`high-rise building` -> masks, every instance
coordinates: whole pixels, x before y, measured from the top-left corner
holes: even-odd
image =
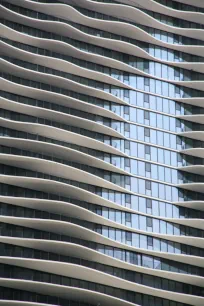
[[[126,306],[130,305],[151,306],[204,306],[204,0],[0,0],[1,29],[0,34],[0,212],[0,305],[15,306]]]

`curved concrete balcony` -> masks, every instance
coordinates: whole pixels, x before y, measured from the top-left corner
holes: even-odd
[[[8,56],[12,57],[15,51],[15,58],[24,61],[30,62],[47,67],[58,70],[68,73],[72,73],[74,75],[79,75],[83,77],[99,81],[108,84],[116,86],[123,89],[137,90],[137,88],[129,85],[120,80],[113,77],[100,72],[95,71],[87,69],[71,63],[64,60],[54,58],[31,53],[17,48],[3,42],[0,42],[1,47],[0,51],[4,56]],[[118,68],[122,69],[130,70],[130,74],[131,73],[158,80],[163,81],[177,85],[187,87],[198,90],[203,90],[204,81],[195,80],[187,81],[176,81],[173,79],[156,77],[155,75],[152,75],[136,68],[130,66],[121,62],[118,64]],[[111,64],[113,64],[114,59],[111,59]],[[116,64],[115,62],[113,66]]]
[[[103,3],[103,6],[98,3],[91,2],[90,0],[86,1],[79,0],[77,4],[93,11],[98,11],[102,13],[118,17],[123,16],[124,21],[115,22],[115,28],[109,27],[111,28],[107,29],[113,33],[126,36],[131,36],[132,34],[131,28],[129,32],[127,31],[122,34],[120,31],[120,23],[122,23],[124,30],[124,25],[128,24],[131,26],[135,26],[128,23],[128,19],[137,24],[147,25],[154,28],[176,34],[190,37],[200,39],[204,39],[204,29],[198,29],[182,28],[169,25],[161,22],[144,12],[137,8],[133,6],[126,6],[118,4],[107,3]],[[68,5],[61,4],[55,3],[57,4],[34,3],[28,0],[24,1],[23,0],[19,0],[19,5],[23,6],[23,7],[50,15],[81,24],[91,27],[97,28],[101,30],[107,30],[106,23],[110,24],[114,21],[102,20],[98,19],[89,17],[80,12],[76,9]],[[15,4],[15,0],[8,0],[8,2]]]
[[[48,155],[52,152],[51,156],[74,162],[85,164],[94,167],[109,171],[126,175],[130,175],[130,173],[125,171],[122,169],[115,166],[110,163],[103,160],[95,157],[91,155],[88,155],[88,153],[84,153],[75,149],[70,148],[61,146],[56,144],[34,140],[19,138],[0,136],[0,144],[5,146],[12,147],[22,150],[31,151],[36,153],[43,152]]]
[[[130,43],[125,42],[112,39],[105,38],[87,34],[66,23],[51,21],[45,21],[39,20],[21,15],[1,6],[2,8],[0,16],[9,20],[17,22],[22,23],[31,27],[47,31],[47,30],[51,31],[56,34],[61,35],[67,36],[67,31],[69,28],[69,34],[76,39],[83,41],[88,41],[99,46],[104,46],[104,44],[109,48],[117,51],[124,52],[128,54],[132,54],[132,52],[136,47]],[[143,30],[139,28],[125,23],[120,25],[120,22],[117,28],[121,35],[123,35],[129,31],[129,37],[134,39],[143,41],[163,47],[196,55],[203,56],[204,46],[199,46],[172,44],[164,42],[153,37],[149,34]],[[103,24],[106,26],[106,30],[110,32],[112,26],[112,32],[115,27],[116,22],[110,22]],[[130,36],[130,28],[132,31]]]
[[[124,300],[100,293],[94,291],[73,287],[63,286],[55,284],[39,282],[35,281],[31,281],[19,279],[0,278],[0,286],[8,287],[15,289],[25,290],[41,294],[45,294],[51,296],[56,296],[61,298],[75,300],[84,302],[97,304],[99,300],[106,305],[121,306],[140,306]],[[196,305],[199,306],[201,305]]]
[[[77,145],[86,147],[103,151],[103,152],[115,154],[121,156],[127,157],[128,156],[124,153],[118,150],[112,146],[91,138],[86,136],[82,136],[82,135],[58,128],[41,124],[33,123],[27,123],[19,121],[15,121],[7,119],[5,119],[1,117],[0,122],[1,126],[25,132],[36,134],[58,140],[66,142],[73,144],[77,144]]]
[[[189,11],[185,11],[177,10],[167,6],[161,4],[153,0],[144,0],[142,4],[142,8],[144,8],[149,9],[150,5],[152,11],[158,12],[162,14],[167,15],[181,19],[182,19],[203,24],[203,13],[197,13]],[[120,4],[129,4],[134,6],[134,4],[139,7],[141,4],[140,0],[136,0],[135,3],[131,2],[129,1],[131,0],[119,0],[117,1],[122,3]],[[202,0],[194,0],[193,5],[200,7],[204,7],[203,6]],[[186,2],[178,0],[176,1],[192,5],[191,0],[186,0]]]
[[[99,263],[125,269],[132,271],[139,272],[151,275],[162,277],[173,280],[178,281],[184,282],[188,284],[199,286],[201,280],[200,276],[179,273],[156,269],[153,269],[148,267],[135,265],[118,259],[99,252],[95,250],[77,244],[61,242],[56,241],[42,240],[23,238],[8,237],[0,236],[0,242],[7,243],[18,246],[27,247],[48,252],[52,252],[57,250],[58,254],[75,257],[79,255],[82,259],[89,260],[91,259],[96,262]]]
[[[133,194],[133,193],[128,190],[100,177],[74,167],[56,162],[44,159],[36,158],[25,156],[14,155],[8,154],[0,154],[0,162],[10,166],[22,168],[33,171],[42,172],[54,176],[58,176],[58,177],[76,181],[86,184],[93,185],[103,188],[114,190],[119,192],[123,192]]]
[[[87,112],[93,114],[101,116],[120,121],[124,121],[126,122],[122,117],[111,111],[96,105],[80,100],[61,94],[54,92],[47,91],[31,87],[30,87],[15,83],[3,78],[0,78],[0,84],[5,91],[9,92],[14,94],[23,95],[30,98],[49,102],[58,104],[66,107],[70,107],[79,110]]]
[[[39,72],[28,69],[23,68],[19,66],[13,64],[7,61],[0,59],[1,65],[1,71],[5,73],[9,73],[16,76],[26,79],[54,86],[56,86],[63,89],[74,91],[79,93],[106,100],[124,105],[128,105],[128,103],[108,92],[88,86],[82,84],[62,77]]]
[[[103,134],[110,136],[124,139],[125,137],[114,129],[88,119],[84,119],[84,118],[61,112],[35,106],[28,105],[16,102],[0,97],[1,108],[4,109],[15,112],[20,113],[31,116],[36,116],[36,117],[58,122],[62,124],[66,124],[95,132]]]
[[[204,158],[204,148],[187,148],[189,149],[184,149],[180,151],[180,152],[184,154],[193,156],[201,158]]]
[[[165,298],[181,302],[187,301],[187,297],[192,303],[194,301],[195,305],[202,305],[199,303],[203,298],[175,292],[171,292],[166,290],[157,289],[149,287],[135,283],[101,272],[85,267],[77,265],[67,263],[51,262],[44,260],[14,258],[4,257],[5,258],[0,257],[0,263],[6,264],[13,265],[30,269],[34,269],[40,271],[73,278],[89,281],[91,276],[91,282],[97,283],[108,286],[120,288],[124,290],[129,290],[135,292],[139,292],[145,294],[150,294],[154,296],[161,297],[165,294]]]
[[[36,37],[16,31],[4,25],[0,29],[0,33],[2,37],[8,38],[11,40],[17,41],[24,44],[30,44],[36,47],[43,48],[56,52],[67,55],[73,56],[83,60],[91,61],[95,63],[132,73],[136,73],[141,74],[141,70],[139,70],[125,63],[115,59],[102,56],[95,53],[90,53],[86,51],[77,48],[64,42],[55,40],[49,39],[40,38]],[[135,45],[135,48],[131,48],[132,53],[129,54],[141,57],[150,60],[155,61],[173,66],[191,70],[194,70],[199,72],[204,73],[204,63],[200,62],[199,63],[195,62],[172,62],[163,60],[155,57],[151,55],[147,52],[140,48]],[[3,45],[3,43],[0,44]]]
[[[76,244],[66,242],[51,240],[37,239],[23,238],[4,236],[0,236],[0,242],[7,243],[19,246],[32,248],[48,252],[52,252],[67,256],[71,256],[75,257],[77,255],[86,260],[90,260],[90,258],[95,261],[100,263],[131,270],[134,271],[142,272],[144,268],[144,273],[150,273],[156,276],[166,277],[168,275],[174,277],[175,274],[179,277],[175,280],[181,281],[181,276],[183,279],[183,274],[167,271],[149,268],[150,267],[142,267],[126,262],[92,249]],[[137,249],[139,253],[144,254],[151,255],[170,260],[175,260],[182,263],[187,264],[194,265],[197,267],[204,267],[204,262],[202,257],[193,256],[189,255],[177,254],[154,251],[141,249]],[[186,281],[189,276],[191,279],[193,275],[184,274]],[[195,279],[194,275],[193,279]]]
[[[142,248],[137,247],[128,245],[127,243],[123,243],[109,238],[102,235],[92,230],[88,229],[83,226],[77,225],[73,223],[55,220],[43,219],[24,218],[20,217],[0,216],[0,220],[1,222],[30,228],[44,231],[48,231],[56,234],[72,236],[73,237],[103,244],[115,247],[121,247],[127,250],[135,250],[135,251],[139,249],[141,253]],[[185,236],[181,236],[162,234],[152,233],[140,230],[132,229],[131,232],[139,233],[145,235],[151,236],[152,237],[164,239],[170,241],[181,243],[200,248],[204,248],[204,239],[199,237]],[[149,250],[143,248],[143,252],[145,253]],[[159,251],[159,255],[163,253]]]

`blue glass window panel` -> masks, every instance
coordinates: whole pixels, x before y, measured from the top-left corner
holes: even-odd
[[[172,182],[171,173],[171,169],[166,167],[165,168],[165,182],[171,183]]]
[[[140,248],[147,249],[147,236],[141,235],[140,236]]]
[[[162,133],[164,132],[158,131],[157,132],[157,144],[161,146],[164,146],[164,138],[166,138],[166,134]]]
[[[153,164],[152,163],[151,168],[152,178],[156,180],[158,180],[158,171],[157,170],[158,166]]]
[[[133,214],[132,217],[132,227],[136,229],[139,229],[139,225],[138,218],[139,216],[135,214]]]
[[[131,159],[131,173],[135,175],[137,175],[138,171],[138,169],[137,164],[138,164],[137,160],[135,160]]]
[[[161,251],[163,252],[167,252],[167,245],[165,241],[161,241]]]
[[[137,88],[141,90],[144,90],[144,77],[138,76],[137,77]]]
[[[172,190],[171,186],[166,185],[165,188],[165,196],[166,194],[165,199],[168,201],[172,201]]]
[[[174,246],[173,242],[170,242],[169,240],[168,245],[168,252],[170,253],[174,253]]]
[[[162,65],[159,63],[155,63],[156,76],[160,78],[162,77]]]
[[[159,178],[160,181],[164,181],[165,180],[164,177],[165,177],[164,174],[164,167],[162,166],[158,166],[158,170]]]
[[[172,188],[172,202],[178,202],[179,198],[178,193],[178,189],[176,188]]]
[[[175,224],[174,225],[174,235],[180,236],[181,232],[180,234],[180,226]]]
[[[170,147],[170,134],[166,133],[164,133],[164,146],[168,148]]]
[[[136,143],[132,141],[130,143],[130,150],[131,156],[136,157],[137,157],[137,143]]]
[[[154,91],[158,94],[162,94],[162,82],[158,80],[156,80],[156,91]]]
[[[168,66],[163,64],[161,68],[162,68],[162,73],[161,77],[164,79],[167,79],[168,81]]]
[[[170,118],[170,129],[172,132],[176,132],[176,119],[171,117]]]
[[[130,121],[135,122],[137,122],[137,118],[136,114],[137,114],[136,110],[137,109],[132,107],[130,110]]]
[[[156,83],[154,79],[150,79],[150,89],[147,90],[147,87],[146,90],[147,91],[148,91],[152,93],[155,93],[156,91],[156,87],[155,89]]]
[[[172,176],[172,182],[177,184],[178,183],[178,179],[177,170],[173,169],[171,170]]]
[[[152,203],[152,212],[154,216],[159,216],[159,202],[155,200],[153,200]]]
[[[153,144],[157,144],[157,134],[156,130],[152,130],[151,128],[150,133],[150,137],[152,145]]]
[[[160,232],[159,220],[155,219],[153,219],[153,232],[158,233]]]
[[[140,214],[139,218],[140,230],[146,231],[147,227],[146,218],[145,216],[141,216]]]
[[[143,141],[144,141],[144,127],[137,126],[139,127],[137,127],[137,131],[138,135],[137,133],[138,137],[138,140]]]
[[[179,218],[179,207],[174,205],[173,206],[173,218]]]
[[[158,198],[159,194],[158,187],[158,183],[152,182],[152,197]]]
[[[132,236],[132,245],[135,247],[139,248],[139,235],[135,233],[133,233]]]
[[[169,95],[169,84],[165,82],[162,82],[162,86],[161,95],[164,95],[162,96],[168,97]]]
[[[163,184],[159,184],[159,198],[164,199],[165,199],[165,186]]]
[[[166,234],[167,232],[167,225],[165,221],[161,220],[160,221],[160,230],[161,234]]]
[[[145,194],[145,180],[140,179],[138,180],[139,182],[139,193],[141,194]]]
[[[155,117],[157,117],[156,113],[152,113],[154,112],[150,113],[150,126],[155,127],[157,127],[157,118]]]
[[[155,75],[155,65],[156,67],[155,62],[150,61],[149,68],[149,74],[154,75]]]
[[[144,94],[140,92],[137,92],[137,106],[143,107],[144,98]]]
[[[170,134],[170,148],[175,149],[177,149],[176,138],[176,136],[172,134]]]
[[[145,176],[145,162],[139,161],[138,162],[138,174],[141,176]]]
[[[141,124],[144,124],[144,111],[139,109],[137,109],[137,122]]]
[[[150,94],[150,109],[154,110],[158,109],[156,107],[156,97],[155,96],[151,96]]]
[[[171,152],[167,150],[164,150],[164,163],[167,165],[171,165],[171,157],[170,159],[171,155]]]
[[[138,204],[139,200],[139,197],[137,196],[131,196],[131,200],[132,206],[131,208],[136,211],[140,210],[139,209],[138,207],[139,203]]]
[[[136,125],[130,124],[130,138],[135,139],[137,139],[137,126]]]
[[[173,235],[174,234],[173,231],[173,225],[171,223],[167,222],[167,234],[169,235]]]
[[[177,167],[177,153],[175,152],[171,152],[171,165]]]
[[[160,149],[158,149],[158,161],[160,164],[164,164],[164,150]]]
[[[163,120],[164,118],[163,123],[163,127],[164,129],[169,131],[172,130],[172,126],[170,126],[170,117],[166,116],[163,116]]]
[[[157,162],[158,161],[157,154],[157,148],[153,147],[150,147],[151,156],[151,160]]]
[[[131,177],[131,191],[135,192],[136,194],[138,191],[138,179],[133,177]]]
[[[139,211],[145,213],[146,213],[146,199],[141,197],[139,197]]]
[[[145,145],[141,144],[138,143],[138,156],[139,158],[143,158],[144,160],[145,156]]]

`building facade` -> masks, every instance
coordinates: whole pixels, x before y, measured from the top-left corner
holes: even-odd
[[[0,0],[1,25],[0,58],[0,305],[31,306],[53,305],[68,306],[204,306],[204,87],[204,0],[34,0]]]

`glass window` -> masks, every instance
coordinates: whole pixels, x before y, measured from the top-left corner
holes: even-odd
[[[151,128],[150,133],[150,137],[151,141],[150,139],[151,143],[155,144],[159,144],[157,142],[157,134],[156,130],[152,130]],[[149,142],[149,140],[145,138],[145,140]]]
[[[157,156],[157,151],[158,149],[154,147],[150,147],[151,156],[151,160],[157,162],[158,161]]]
[[[131,166],[131,173],[135,175],[137,175],[138,171],[137,166],[138,163],[137,160],[130,159],[132,160],[130,160]]]
[[[158,149],[158,162],[162,164],[164,164],[164,150],[159,148]]]
[[[135,192],[136,194],[138,191],[138,179],[133,177],[131,177],[131,191]],[[139,191],[140,189],[141,188],[143,187],[139,185]]]
[[[138,126],[137,129],[138,133],[137,136],[138,140],[143,141],[144,141],[144,127],[142,127]]]
[[[140,215],[139,217],[140,229],[144,231],[148,230],[147,229],[147,219],[146,221],[147,218],[143,216]]]
[[[138,143],[138,157],[144,159],[145,155],[145,145],[141,144]]]
[[[164,150],[164,161],[166,165],[171,165],[171,160],[170,155],[171,157],[171,152],[167,150]]]
[[[130,144],[130,148],[131,156],[137,157],[137,143],[131,141]]]
[[[171,183],[171,169],[166,167],[164,168],[165,170],[165,181]]]
[[[152,182],[152,197],[158,198],[159,192],[158,187],[158,183]]]
[[[158,180],[158,166],[154,164],[152,164],[151,167],[151,175],[152,179]]]
[[[133,108],[132,106],[130,113],[130,121],[135,122],[136,122],[137,118],[136,117],[136,108]]]
[[[167,245],[165,241],[161,240],[161,251],[163,252],[167,252]]]
[[[140,109],[137,109],[137,122],[141,124],[144,124],[144,111]]]
[[[133,228],[138,229],[139,227],[138,215],[134,214],[132,214],[132,226]]]
[[[173,213],[172,208],[172,204],[170,204],[166,203],[166,217],[171,218],[173,217],[172,211]]]
[[[145,176],[145,162],[139,161],[138,162],[138,174],[141,176]]]
[[[130,138],[135,139],[137,139],[137,126],[136,125],[130,124]]]
[[[161,220],[160,221],[160,230],[162,234],[167,234],[167,223],[165,221]]]
[[[158,109],[156,107],[156,97],[154,96],[150,96],[150,109],[154,110]]]
[[[140,179],[138,180],[139,182],[139,193],[141,194],[145,194],[145,180]]]
[[[165,168],[162,166],[158,166],[158,170],[159,178],[160,181],[165,181],[165,177],[164,172],[165,174]]]
[[[152,112],[150,114],[150,126],[155,127],[157,127],[157,119],[156,121],[157,117],[156,119],[156,114]]]
[[[146,213],[146,199],[141,197],[139,197],[139,211],[145,213]]]
[[[166,135],[167,136],[165,132],[165,137],[164,137],[164,133],[160,131],[157,131],[157,145],[162,146],[164,146],[164,138],[166,139]]]
[[[147,236],[141,235],[139,235],[140,239],[140,248],[147,249]]]

